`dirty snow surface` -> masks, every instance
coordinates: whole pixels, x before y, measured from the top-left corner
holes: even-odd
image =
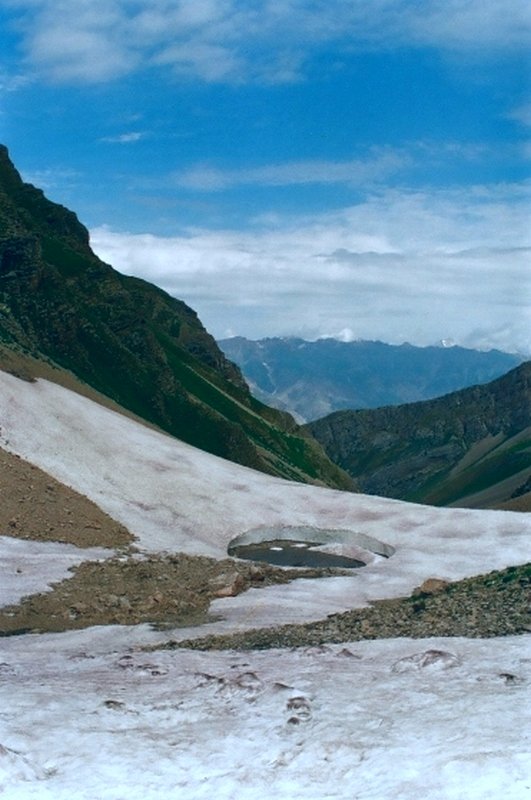
[[[94,629],[76,633],[9,638],[0,663],[0,715],[2,727],[0,754],[0,795],[7,800],[211,800],[300,799],[389,800],[526,800],[531,794],[529,687],[531,680],[531,655],[523,637],[489,640],[386,640],[289,651],[203,653],[183,651],[145,653],[125,646],[125,632],[118,636],[121,646],[112,645],[113,631],[108,629],[107,651]]]
[[[225,556],[230,542],[263,526],[298,526],[343,532],[343,541],[374,538],[395,552],[387,559],[377,555],[353,576],[314,581],[298,581],[216,601],[212,606],[220,621],[185,631],[155,632],[147,626],[100,627],[60,634],[23,635],[0,639],[0,796],[9,800],[197,800],[203,798],[304,800],[526,800],[531,797],[530,636],[483,640],[450,639],[370,641],[306,649],[240,652],[146,651],[141,647],[171,638],[317,618],[380,598],[406,595],[428,577],[455,579],[529,561],[529,514],[432,508],[293,484],[260,474],[202,453],[43,380],[30,384],[0,372],[0,445],[18,454],[85,495],[130,529],[140,550]],[[79,552],[74,547],[11,539],[0,530],[1,605],[61,578],[69,565],[87,558],[107,558],[105,551]]]
[[[1,606],[17,602],[22,596],[34,594],[49,590],[51,582],[58,582],[69,577],[69,569],[86,560],[102,560],[114,554],[112,551],[101,548],[78,548],[67,544],[52,542],[42,542],[22,540],[0,535],[0,594]]]
[[[0,445],[24,458],[87,497],[130,530],[141,550],[179,552],[224,558],[232,540],[260,527],[295,526],[351,532],[352,536],[372,537],[395,551],[389,559],[378,557],[351,576],[312,581],[300,580],[287,585],[258,589],[213,603],[212,612],[223,619],[202,632],[222,632],[281,623],[313,620],[379,599],[408,595],[429,576],[454,580],[529,561],[530,515],[507,512],[489,512],[461,509],[442,509],[297,484],[277,479],[215,457],[137,423],[48,381],[26,382],[0,372]]]

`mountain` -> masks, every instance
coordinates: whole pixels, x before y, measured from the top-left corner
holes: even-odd
[[[226,356],[238,364],[255,394],[264,402],[289,411],[304,421],[317,419],[337,410],[381,407],[431,399],[473,385],[490,381],[502,375],[523,361],[523,357],[494,350],[483,352],[457,347],[417,347],[407,344],[398,346],[369,341],[341,342],[331,338],[311,342],[296,338],[269,338],[256,341],[235,337],[218,342]]]
[[[291,416],[266,407],[252,397],[239,369],[225,357],[189,306],[143,280],[121,275],[91,252],[87,230],[71,211],[48,200],[40,190],[23,181],[10,160],[6,147],[0,146],[0,341],[3,363],[12,362],[16,352],[20,363],[17,369],[30,370],[48,359],[124,408],[173,435],[214,454],[272,474],[304,482],[309,481],[342,488],[354,488],[351,479],[329,461],[318,444],[309,435],[302,432]]]
[[[307,429],[321,442],[329,456],[356,478],[363,492],[424,503],[473,507],[529,508],[531,484],[531,362],[526,362],[500,378],[486,385],[472,387],[429,401],[370,410],[341,411],[309,424]]]

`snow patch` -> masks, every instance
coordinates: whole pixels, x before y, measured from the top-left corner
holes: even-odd
[[[7,536],[0,536],[0,583],[1,587],[0,598],[0,605],[14,604],[24,596],[51,590],[50,584],[58,582],[71,576],[68,570],[84,561],[105,559],[113,555],[113,551],[101,548],[78,548],[73,545],[53,542],[42,542],[18,539]]]

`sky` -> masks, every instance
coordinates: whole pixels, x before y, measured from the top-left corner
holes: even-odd
[[[427,345],[441,341],[531,354],[531,204],[528,179],[531,150],[531,11],[527,0],[261,0],[0,0],[0,136],[24,178],[42,188],[48,197],[73,209],[90,231],[95,252],[121,271],[148,279],[190,304],[215,337],[296,335],[311,339],[323,336]]]

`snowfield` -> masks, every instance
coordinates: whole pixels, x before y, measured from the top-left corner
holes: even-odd
[[[265,796],[281,800],[501,800],[525,800],[531,795],[530,708],[531,655],[523,637],[489,640],[386,640],[289,651],[202,653],[190,651],[143,653],[123,646],[124,631],[114,643],[114,629],[107,629],[107,652],[103,654],[101,631],[93,649],[94,629],[75,633],[9,638],[0,664],[0,706],[1,710],[0,793],[5,800],[174,800],[256,800]]]
[[[453,580],[528,561],[531,521],[528,515],[511,512],[488,512],[463,509],[442,509],[298,484],[271,477],[218,458],[144,426],[44,379],[31,384],[0,372],[0,445],[32,462],[52,476],[90,498],[135,535],[140,549],[225,557],[231,540],[262,526],[308,526],[326,530],[341,530],[375,538],[395,549],[393,557],[377,559],[351,576],[315,581],[300,580],[287,585],[252,590],[244,595],[216,601],[211,610],[223,617],[221,622],[202,629],[203,633],[313,620],[382,598],[408,595],[429,576]]]
[[[18,602],[22,596],[44,592],[50,588],[50,583],[58,582],[70,577],[68,569],[86,560],[99,560],[113,556],[113,551],[102,548],[80,548],[62,543],[23,540],[0,535],[0,597],[2,606]]]
[[[305,800],[526,800],[531,797],[530,636],[483,640],[450,639],[370,641],[308,649],[247,652],[142,651],[142,645],[211,632],[228,632],[261,625],[315,619],[378,599],[408,594],[427,577],[458,579],[529,560],[530,517],[526,514],[433,508],[288,483],[218,459],[150,429],[47,381],[27,383],[0,371],[0,443],[88,497],[131,530],[144,552],[168,551],[224,557],[232,540],[262,526],[306,526],[373,537],[395,549],[390,559],[377,557],[350,576],[271,587],[216,601],[212,610],[223,618],[204,627],[161,633],[144,626],[103,627],[59,634],[27,635],[0,639],[0,795],[7,800],[197,800],[201,798]],[[0,530],[0,595],[3,606],[64,577],[68,567],[87,558],[105,558],[109,551],[10,539]]]

